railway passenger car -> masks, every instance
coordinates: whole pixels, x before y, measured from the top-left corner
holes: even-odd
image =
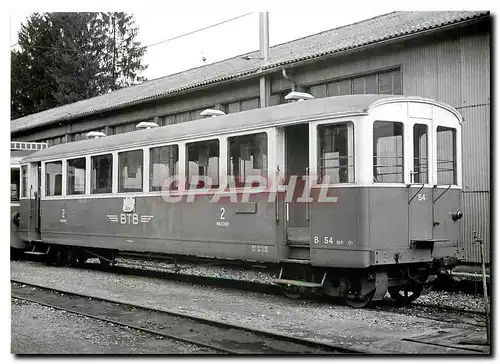
[[[457,254],[461,201],[461,116],[450,106],[429,99],[384,95],[350,95],[303,101],[111,136],[54,146],[37,152],[21,160],[28,177],[21,181],[20,231],[23,240],[35,245],[34,250],[45,250],[54,259],[84,260],[91,256],[110,263],[119,251],[145,252],[262,262],[276,265],[281,271],[276,283],[291,291],[305,289],[321,290],[328,295],[342,297],[352,306],[359,307],[383,298],[387,290],[397,302],[407,303],[419,296],[430,273],[454,262]]]
[[[18,230],[19,226],[20,192],[21,177],[27,178],[26,170],[27,166],[22,169],[19,163],[20,159],[36,151],[47,147],[47,143],[27,142],[17,142],[13,141],[11,144],[11,156],[10,160],[11,182],[11,220],[10,227],[11,231],[10,236],[11,258],[18,257],[18,253],[29,247],[28,242],[20,238]]]

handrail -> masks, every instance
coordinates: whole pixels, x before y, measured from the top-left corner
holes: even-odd
[[[452,185],[450,184],[447,189],[434,200],[433,199],[433,204],[435,204],[435,202],[441,198],[451,187]],[[437,185],[434,185],[433,188],[437,188]]]
[[[420,191],[424,188],[425,184],[422,184],[422,186],[420,188],[413,196],[409,201],[408,204],[411,204],[412,200],[417,196]],[[407,188],[411,187],[411,184],[410,184],[406,186],[409,187]]]

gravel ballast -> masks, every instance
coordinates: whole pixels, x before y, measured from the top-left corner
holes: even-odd
[[[177,266],[166,262],[141,259],[123,258],[117,258],[117,264],[125,267],[129,266],[133,267],[140,266],[146,269],[173,272],[179,271],[180,273],[188,275],[230,279],[268,284],[272,284],[273,279],[277,278],[277,272],[266,270],[250,269],[243,267],[233,267],[225,265],[207,265],[181,264]],[[420,297],[414,301],[414,303],[435,305],[452,308],[459,309],[471,310],[479,312],[484,312],[484,298],[480,295],[475,295],[459,292],[432,291],[427,294]],[[389,294],[386,298],[389,300]]]
[[[344,306],[338,306],[302,300],[292,300],[277,296],[194,285],[148,278],[128,276],[64,267],[49,267],[23,262],[11,262],[11,278],[59,289],[137,304],[157,309],[163,309],[243,326],[247,326],[272,331],[276,331],[299,337],[328,342],[347,347],[365,347],[387,349],[388,342],[395,343],[404,338],[454,329],[459,325],[395,313],[372,310],[359,310]],[[406,343],[404,349],[391,347],[392,352],[412,353],[412,348]],[[462,329],[466,331],[479,331],[483,329],[463,324]],[[435,352],[437,347],[431,347],[428,352]]]
[[[11,325],[11,353],[16,354],[194,354],[209,353],[208,349],[168,339],[129,328],[56,309],[27,301],[12,298]]]

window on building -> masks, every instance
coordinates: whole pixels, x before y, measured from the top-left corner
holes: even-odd
[[[437,184],[457,184],[457,174],[456,151],[456,129],[440,126],[437,127]]]
[[[350,95],[351,93],[351,79],[345,79],[347,80],[338,81],[331,83],[327,84],[327,95],[329,96],[333,96]]]
[[[135,151],[130,151],[118,153],[118,169],[119,173],[118,180],[118,192],[143,192],[143,150],[133,150]]]
[[[354,183],[354,152],[353,123],[338,123],[336,124],[322,125],[318,127],[318,146],[319,150],[318,157],[318,182],[323,184],[340,183]]]
[[[178,145],[172,145],[170,146],[164,146],[150,149],[150,191],[160,191],[164,188],[168,188],[170,190],[175,190],[178,188],[177,183],[177,178],[168,185],[170,186],[164,186],[165,182],[171,177],[176,176],[178,172],[178,165],[179,161],[178,152]]]
[[[234,176],[236,187],[257,187],[258,179],[252,177],[267,177],[268,162],[267,149],[267,133],[259,133],[228,138],[228,151],[229,155],[228,162],[228,176]]]
[[[373,181],[379,183],[401,183],[404,181],[403,174],[403,124],[396,122],[375,121],[373,128]]]
[[[21,197],[27,197],[28,193],[27,194],[28,188],[28,166],[22,166],[21,168],[21,172],[22,186]]]
[[[209,140],[200,142],[186,144],[187,166],[186,170],[189,188],[217,188],[219,185],[219,140]],[[212,186],[206,186],[206,182],[204,181],[204,177],[207,177],[211,179]]]
[[[421,124],[415,124],[413,128],[413,172],[413,183],[428,183],[428,129],[427,125]]]
[[[92,164],[91,183],[91,193],[93,194],[112,193],[112,178],[113,158],[112,154],[105,154],[91,157]]]
[[[316,98],[336,96],[356,94],[393,94],[398,95],[402,94],[402,81],[400,68],[389,71],[385,71],[354,77],[347,78],[337,81],[313,85],[308,88],[308,92],[312,94]],[[288,92],[284,92],[283,95],[277,94],[272,97],[271,105],[286,103],[283,97]]]
[[[77,158],[75,159],[69,159],[67,162],[67,195],[72,195],[85,194],[85,182],[86,162],[86,158]]]
[[[50,162],[45,164],[46,188],[46,196],[60,196],[62,193],[62,161],[56,162]]]
[[[327,88],[325,84],[321,84],[319,85],[311,86],[309,89],[309,93],[316,98],[322,98],[327,96]]]
[[[11,201],[19,201],[20,193],[20,170],[17,168],[11,168]]]
[[[400,95],[402,94],[401,81],[401,73],[399,69],[393,71],[381,73],[378,74],[378,94],[391,94]]]
[[[355,78],[352,81],[352,94],[377,94],[377,74],[373,74],[367,76]]]

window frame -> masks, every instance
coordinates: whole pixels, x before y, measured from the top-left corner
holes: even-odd
[[[188,191],[206,191],[215,189],[219,189],[224,181],[223,177],[225,173],[226,169],[221,167],[224,165],[220,162],[225,162],[226,158],[226,153],[224,152],[227,147],[223,147],[224,140],[228,137],[222,138],[213,136],[211,137],[202,138],[198,138],[191,140],[187,140],[183,143],[184,155],[184,169],[182,177],[184,182],[183,184],[184,186],[183,190]],[[218,183],[215,187],[213,184],[210,188],[204,186],[201,188],[190,188],[191,184],[189,172],[189,157],[188,146],[191,144],[196,144],[206,142],[215,142],[215,140],[218,144],[218,156],[217,171]],[[181,156],[180,151],[179,152],[179,161]]]
[[[359,143],[356,143],[356,135],[354,130],[357,129],[356,133],[360,132],[362,124],[357,124],[360,119],[358,116],[346,116],[331,119],[309,122],[309,173],[312,177],[311,188],[338,187],[352,187],[357,186],[360,180],[360,169],[361,167],[358,153]],[[339,124],[337,123],[351,125],[348,129],[348,137],[354,141],[351,146],[354,164],[354,178],[353,182],[345,183],[318,184],[319,168],[319,148],[318,127],[327,124]]]
[[[29,193],[28,189],[29,183],[29,164],[23,164],[25,165],[20,165],[20,200],[25,199],[29,199]],[[23,170],[26,170],[25,181],[23,181]]]
[[[432,139],[431,137],[432,127],[429,123],[424,120],[416,120],[410,124],[408,129],[411,133],[411,140],[409,139],[411,142],[410,146],[413,147],[409,150],[407,152],[411,153],[411,159],[409,167],[410,171],[410,178],[409,183],[412,184],[424,185],[426,186],[431,183],[432,173]],[[426,169],[427,177],[425,182],[420,181],[416,182],[414,176],[416,175],[415,168],[415,126],[426,126],[426,163]]]
[[[21,198],[21,194],[22,190],[21,183],[22,176],[21,175],[21,170],[20,166],[11,166],[10,170],[11,172],[11,195],[10,202],[13,203],[17,203],[19,202]],[[17,187],[18,185],[17,195],[17,199],[13,199],[12,196],[12,173],[13,171],[17,171],[18,175],[18,182]]]
[[[435,153],[434,157],[435,169],[435,182],[437,186],[456,186],[460,185],[461,181],[459,163],[461,163],[461,160],[459,160],[459,129],[455,126],[448,125],[438,122],[433,129],[435,133]],[[440,183],[439,181],[438,156],[438,152],[439,148],[438,143],[438,129],[441,128],[452,129],[453,141],[453,158],[454,156],[453,164],[454,162],[453,169],[454,174],[453,179],[453,183]]]
[[[117,159],[116,155],[116,151],[110,151],[108,152],[99,153],[90,155],[90,168],[89,172],[90,178],[89,191],[89,195],[107,195],[114,194],[115,187],[117,183],[115,183],[115,172],[116,174],[115,162]],[[92,180],[93,180],[93,172],[94,168],[93,163],[93,158],[97,157],[106,156],[111,155],[111,192],[94,192],[94,188]]]
[[[145,165],[144,156],[144,152],[143,148],[136,148],[134,149],[117,151],[118,168],[117,183],[117,193],[120,194],[142,193],[146,191],[144,191],[144,174],[145,170],[144,163]],[[123,186],[122,185],[123,180],[122,179],[122,174],[121,155],[128,153],[133,153],[136,152],[141,152],[141,174],[140,183],[141,185],[140,190],[132,191],[122,191]]]
[[[260,175],[266,180],[266,184],[263,186],[259,184],[258,188],[267,188],[270,184],[269,178],[270,156],[270,140],[268,131],[264,129],[260,129],[250,132],[246,132],[233,135],[227,135],[225,138],[226,150],[224,163],[226,168],[225,171],[225,179],[222,183],[218,183],[220,187],[223,183],[226,187],[228,184],[228,179],[235,176],[234,174],[230,174],[230,163],[231,157],[230,152],[230,138],[238,138],[245,137],[253,135],[265,135],[266,145],[266,149],[265,153],[266,157],[266,162],[265,175]],[[235,186],[231,186],[238,189],[251,188],[255,188],[258,186],[246,186],[246,184],[242,186],[238,186],[235,178]],[[245,183],[246,180],[248,176],[245,176]]]
[[[42,184],[40,189],[42,193],[41,197],[54,198],[60,198],[66,196],[65,185],[66,181],[65,174],[65,159],[56,159],[54,160],[49,160],[42,163],[43,168],[41,168],[41,173],[43,177],[41,178]],[[54,163],[61,163],[61,193],[52,195],[47,194],[47,179],[46,181],[47,175],[47,165]]]
[[[147,188],[147,192],[154,193],[160,193],[163,191],[160,187],[160,190],[152,190],[152,180],[153,182],[152,173],[152,162],[151,153],[153,149],[168,147],[177,147],[177,170],[174,176],[177,175],[178,180],[178,184],[175,189],[169,188],[169,191],[178,191],[182,190],[182,186],[181,179],[182,181],[181,170],[182,165],[181,152],[183,146],[185,149],[185,144],[181,145],[180,143],[170,143],[168,144],[154,145],[148,148],[147,147],[148,163],[148,171],[147,180],[148,184]],[[146,153],[143,155],[146,156]]]
[[[66,170],[65,176],[66,180],[65,184],[66,186],[66,191],[65,196],[79,196],[86,195],[87,193],[87,180],[88,168],[88,164],[86,156],[82,156],[80,157],[68,158],[65,160]],[[84,176],[84,186],[83,193],[69,193],[69,169],[70,171],[69,166],[70,161],[74,161],[79,159],[83,159],[85,163]]]
[[[356,166],[356,140],[355,135],[356,129],[354,119],[346,119],[348,120],[338,119],[340,120],[328,121],[314,124],[314,137],[316,141],[316,146],[314,155],[316,163],[315,164],[316,168],[317,184],[323,186],[343,186],[356,184],[357,179]],[[319,132],[321,127],[332,126],[342,124],[347,127],[347,158],[348,162],[347,166],[348,172],[352,170],[352,181],[345,182],[325,183],[320,182],[321,170],[321,165],[320,161],[321,157],[320,148],[320,139]],[[352,165],[348,163],[351,157],[352,159]],[[339,166],[338,169],[343,168]]]
[[[381,119],[375,118],[370,125],[371,133],[371,142],[372,148],[370,152],[371,158],[371,175],[372,185],[377,186],[404,185],[407,181],[406,177],[407,163],[408,165],[407,159],[409,155],[409,151],[407,151],[408,146],[408,142],[406,139],[408,136],[408,121]],[[397,173],[388,173],[392,175],[401,175],[401,181],[395,182],[389,182],[379,181],[375,179],[375,168],[380,166],[379,164],[375,164],[375,158],[379,158],[375,153],[376,144],[375,141],[375,124],[378,122],[396,124],[400,124],[402,135],[401,133],[402,148],[401,146],[402,156],[390,157],[384,157],[387,158],[394,158],[401,159],[401,165],[397,164],[390,166],[384,166],[391,168],[401,168],[401,174]]]

